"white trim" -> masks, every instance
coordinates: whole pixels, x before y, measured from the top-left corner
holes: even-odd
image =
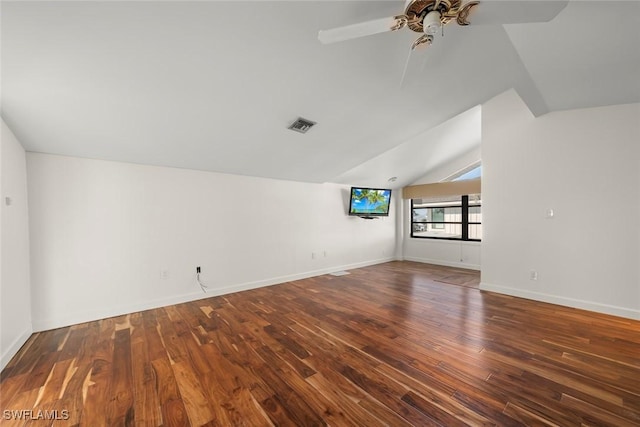
[[[33,319],[33,329],[38,332],[111,317],[177,304],[183,303],[230,293],[264,287],[326,274],[336,271],[352,269],[394,261],[396,257],[388,257],[375,260],[331,267],[300,273],[222,287],[209,290],[206,294],[201,292],[194,292],[145,302],[93,311],[72,313],[63,317],[44,319]]]
[[[18,352],[20,349],[26,342],[33,333],[31,330],[27,329],[21,333],[0,357],[0,369],[4,369],[11,360]]]
[[[405,255],[404,260],[430,264],[440,265],[445,266],[459,268],[475,270],[479,271],[481,270],[481,266],[477,264],[470,264],[462,262],[453,262],[435,259],[424,258],[412,257],[406,257]]]
[[[633,309],[588,301],[537,292],[520,289],[481,282],[478,288],[483,291],[489,291],[507,295],[529,299],[538,301],[592,311],[636,320],[640,320],[640,310]]]

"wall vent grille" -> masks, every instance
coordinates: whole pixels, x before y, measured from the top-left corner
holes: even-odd
[[[288,129],[293,130],[297,132],[303,133],[303,134],[310,130],[317,123],[310,120],[302,118],[303,117],[298,117],[288,128]]]

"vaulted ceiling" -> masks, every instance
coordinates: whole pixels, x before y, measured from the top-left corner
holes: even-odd
[[[550,23],[458,27],[451,23],[425,54],[425,68],[401,86],[400,82],[409,47],[417,35],[406,29],[328,45],[318,43],[317,31],[401,13],[404,1],[152,1],[140,2],[85,1],[1,2],[2,117],[29,151],[312,182],[341,182],[363,185],[398,175],[397,187],[408,183],[479,144],[479,132],[456,139],[465,125],[477,130],[477,114],[468,111],[509,88],[515,88],[536,115],[563,109],[640,102],[640,1],[573,1]],[[298,115],[319,123],[304,136],[286,128]]]

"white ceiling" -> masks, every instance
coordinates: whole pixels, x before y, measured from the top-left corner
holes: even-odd
[[[457,116],[514,86],[535,114],[562,109],[640,102],[640,1],[573,1],[550,23],[473,27],[446,26],[445,33],[427,52],[424,70],[400,88],[400,81],[409,45],[418,36],[407,29],[329,45],[318,43],[317,31],[400,13],[404,1],[260,1],[99,2],[95,1],[1,2],[2,116],[28,150],[40,152],[312,182],[341,182],[366,186],[392,176],[400,177],[393,187],[405,185],[467,149],[470,142],[448,143],[444,137],[467,125]],[[298,115],[319,123],[306,136],[286,129]]]
[[[391,185],[401,187],[413,183],[424,175],[426,171],[432,171],[443,165],[449,164],[456,168],[465,168],[468,164],[461,166],[452,162],[479,147],[481,140],[481,106],[476,106],[441,124],[404,142],[397,146],[359,165],[335,178],[334,182],[349,184],[363,182],[375,188],[385,188]],[[388,181],[390,177],[398,178],[393,184]],[[409,162],[412,166],[407,169],[401,166]],[[471,159],[471,163],[478,159]]]
[[[551,111],[638,102],[640,98],[640,0],[618,2],[583,1],[570,3],[566,10],[549,23],[514,25],[505,26],[509,37],[517,50],[526,68],[543,95],[545,103]],[[551,47],[546,50],[542,46]]]

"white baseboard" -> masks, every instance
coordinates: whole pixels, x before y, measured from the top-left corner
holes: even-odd
[[[61,317],[42,319],[32,318],[34,331],[43,331],[106,318],[192,301],[247,290],[318,276],[336,271],[354,269],[397,260],[393,256],[379,259],[344,265],[333,266],[301,273],[276,277],[262,280],[212,288],[205,293],[201,292],[194,292],[148,301],[91,311],[71,313]]]
[[[498,285],[481,282],[479,286],[480,290],[493,292],[543,302],[581,309],[622,317],[636,320],[640,320],[640,310],[633,309],[605,304],[554,295]]]
[[[411,257],[404,257],[404,261],[411,261],[439,265],[467,269],[475,270],[479,271],[481,270],[481,266],[477,264],[471,264],[460,262],[453,262],[442,260],[425,258]]]
[[[26,342],[33,332],[29,329],[22,332],[11,344],[7,349],[3,349],[2,355],[0,357],[0,370],[4,369],[11,359],[17,354],[20,349]]]

